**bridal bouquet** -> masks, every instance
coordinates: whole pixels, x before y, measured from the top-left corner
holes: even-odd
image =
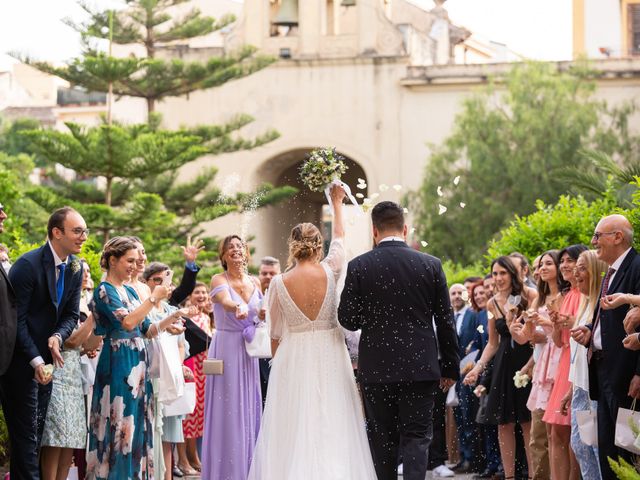
[[[345,158],[336,152],[335,148],[322,148],[318,149],[314,149],[307,157],[300,169],[300,178],[304,185],[314,192],[322,192],[333,182],[339,179],[346,171],[348,167],[344,162]]]
[[[522,388],[526,387],[529,383],[530,379],[529,375],[525,374],[523,374],[518,370],[515,374],[513,378],[515,387],[518,388]]]

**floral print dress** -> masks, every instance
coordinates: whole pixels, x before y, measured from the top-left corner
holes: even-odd
[[[87,458],[87,479],[153,479],[153,431],[154,413],[151,381],[148,374],[147,353],[143,337],[150,325],[148,317],[137,327],[128,332],[122,325],[122,320],[140,305],[136,292],[129,286],[117,288],[109,283],[103,281],[94,293],[94,314],[96,321],[96,334],[104,336],[104,346],[101,352],[97,367],[90,416],[90,431]]]

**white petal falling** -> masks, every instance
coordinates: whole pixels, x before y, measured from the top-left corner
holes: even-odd
[[[453,181],[454,185],[458,185],[460,180],[460,176],[456,176]]]
[[[389,186],[385,184],[380,184],[379,186],[379,190],[380,192],[384,192],[388,190],[389,188]]]
[[[355,194],[355,197],[358,198],[364,198],[364,194],[363,194],[359,192]]]
[[[366,184],[366,181],[363,179],[362,178],[358,178],[357,181],[360,184]]]
[[[379,193],[375,192],[370,195],[370,199],[373,200],[377,198],[378,196],[379,198]]]
[[[462,202],[461,201],[459,205],[461,208],[465,208],[466,204],[467,203]]]
[[[411,234],[415,233],[416,230],[415,227],[413,227],[411,228],[409,233]]]
[[[477,327],[477,331],[482,334],[483,332],[484,334],[484,326],[482,325],[480,325]]]
[[[428,242],[427,242],[423,240],[421,242],[422,247],[426,247],[428,246]]]
[[[441,186],[438,186],[437,188],[437,192],[438,196],[442,197],[443,195],[443,191]]]
[[[469,300],[469,298],[467,290],[464,290],[461,297],[464,302],[468,302]]]
[[[441,204],[439,204],[438,207],[439,207],[439,211],[438,214],[440,215],[444,214],[447,210],[447,207]]]
[[[355,186],[359,189],[365,189],[367,188],[367,184],[365,183],[359,183]]]
[[[396,191],[400,192],[399,191],[403,189],[402,185],[396,184],[391,187]]]
[[[409,210],[407,208],[403,208],[403,210],[404,214],[408,214],[409,212]]]
[[[371,205],[372,203],[372,199],[370,198],[364,198],[363,203],[365,205]]]

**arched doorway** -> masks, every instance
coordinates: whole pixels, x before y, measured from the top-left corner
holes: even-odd
[[[257,242],[259,255],[271,255],[280,259],[284,268],[287,258],[287,238],[292,227],[301,222],[310,222],[321,227],[325,239],[330,239],[330,217],[326,199],[323,192],[312,192],[303,185],[299,176],[299,168],[312,148],[300,148],[285,152],[265,162],[256,173],[258,182],[268,182],[277,186],[290,185],[298,188],[298,193],[288,200],[261,210],[262,225],[259,230],[264,237]],[[358,231],[358,238],[347,238],[351,248],[352,254],[361,253],[364,245],[368,245],[369,229],[364,229],[368,221],[363,217],[354,218],[353,209],[347,209],[348,230]],[[368,181],[363,167],[354,160],[338,150],[341,155],[345,156],[348,169],[342,179],[352,188],[352,193],[361,193],[366,196],[368,189],[356,189],[359,177]]]

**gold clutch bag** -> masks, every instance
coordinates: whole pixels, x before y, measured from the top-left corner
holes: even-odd
[[[222,375],[224,370],[223,360],[217,359],[205,359],[203,362],[203,373],[206,375]]]

